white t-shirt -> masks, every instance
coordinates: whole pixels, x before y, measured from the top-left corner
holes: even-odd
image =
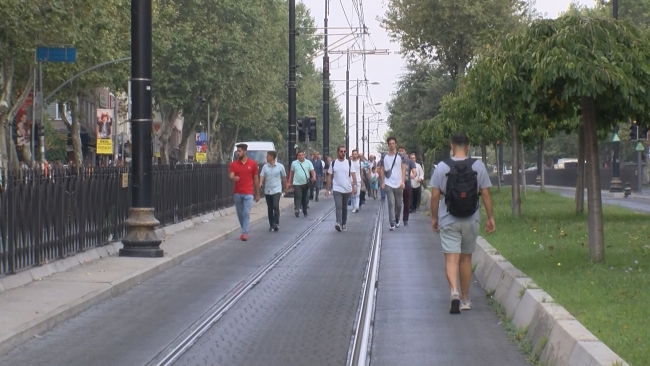
[[[384,178],[385,176],[384,184],[390,187],[395,188],[400,188],[402,181],[403,183],[402,170],[402,160],[400,155],[396,153],[393,157],[387,154],[383,158],[382,164],[384,171]],[[392,172],[390,178],[386,178],[386,172],[391,170],[392,166]],[[397,159],[395,162],[393,160]],[[393,162],[395,163],[393,167]]]
[[[351,167],[349,162],[346,158],[342,161],[337,159],[332,161],[328,170],[328,174],[333,174],[332,185],[332,191],[343,193],[352,193],[352,174],[357,174],[353,163]]]
[[[363,182],[362,181],[361,177],[362,177],[361,171],[362,173],[363,167],[363,161],[362,163],[359,159],[355,160],[357,161],[351,160],[352,169],[354,169],[352,171],[356,173],[357,183],[357,187],[359,188]]]

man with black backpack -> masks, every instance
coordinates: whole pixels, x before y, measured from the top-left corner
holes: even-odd
[[[469,289],[471,281],[472,269],[471,257],[476,245],[480,221],[480,209],[479,196],[482,197],[487,216],[485,231],[490,235],[495,229],[492,202],[489,190],[491,183],[485,166],[482,162],[475,159],[468,158],[469,142],[466,134],[458,133],[453,136],[451,144],[453,156],[439,163],[432,176],[430,183],[432,189],[431,200],[432,229],[440,234],[442,247],[445,254],[446,272],[451,292],[451,304],[450,313],[459,314],[461,310],[471,310],[471,303],[469,296]],[[458,289],[458,279],[460,275],[460,295]]]

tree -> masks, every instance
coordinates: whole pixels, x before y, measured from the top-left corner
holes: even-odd
[[[535,112],[539,105],[551,106],[549,101],[556,101],[549,110],[557,113],[554,119],[570,117],[571,111],[578,110],[584,129],[587,163],[590,174],[587,182],[590,259],[601,263],[604,259],[604,241],[601,192],[599,177],[598,138],[599,131],[609,131],[614,124],[631,116],[646,116],[650,106],[650,96],[645,92],[650,86],[650,70],[646,66],[650,60],[650,45],[648,39],[636,28],[626,23],[611,19],[574,16],[565,16],[555,20],[538,20],[526,31],[509,38],[498,51],[492,54],[488,62],[483,63],[483,71],[491,77],[484,79],[483,87],[491,93],[492,106],[506,114],[517,115],[526,110]]]
[[[57,132],[52,125],[51,120],[46,120],[44,126],[44,130],[45,148],[49,161],[60,161],[64,163],[67,161],[67,142],[68,140],[66,135]]]
[[[387,13],[381,23],[389,32],[392,39],[399,42],[404,53],[411,57],[418,57],[439,62],[454,80],[465,73],[468,64],[472,61],[477,49],[515,28],[523,18],[534,16],[532,2],[517,0],[491,0],[487,1],[465,0],[389,0]]]

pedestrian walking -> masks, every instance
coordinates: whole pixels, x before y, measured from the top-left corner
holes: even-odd
[[[359,212],[361,203],[362,181],[363,172],[361,159],[360,161],[359,157],[357,149],[352,150],[351,157],[350,161],[353,168],[352,168],[357,174],[356,187],[356,193],[353,193],[351,198],[352,208],[352,212],[356,213]]]
[[[258,177],[259,168],[257,162],[247,157],[247,150],[248,146],[245,143],[236,145],[238,159],[232,162],[229,169],[229,178],[235,182],[234,193],[235,207],[242,232],[239,240],[246,241],[250,222],[250,212],[252,207],[253,201],[258,202],[260,198],[259,189],[259,175]]]
[[[310,201],[312,198],[315,202],[319,202],[319,194],[322,184],[325,163],[323,161],[320,157],[320,155],[317,151],[313,151],[311,162],[313,166],[316,178],[315,183],[311,186],[310,195]]]
[[[408,226],[409,218],[411,209],[412,197],[412,185],[411,180],[417,176],[417,171],[415,163],[409,158],[404,147],[398,147],[398,153],[400,157],[404,162],[406,167],[405,169],[406,173],[404,179],[404,186],[402,198],[403,207],[402,220],[404,226]],[[396,222],[399,223],[399,215]]]
[[[293,186],[294,190],[294,209],[296,218],[300,216],[301,206],[304,217],[308,217],[309,190],[310,185],[314,183],[316,179],[313,165],[310,161],[305,159],[305,152],[301,150],[297,154],[297,160],[293,161],[291,165],[290,174],[288,182],[290,187]]]
[[[376,170],[376,167],[372,167],[371,180],[371,197],[376,200],[378,196],[378,190],[379,186],[378,182],[379,180],[379,176]]]
[[[457,314],[462,310],[471,310],[471,303],[469,293],[472,271],[471,257],[475,249],[480,221],[480,208],[479,195],[482,199],[487,216],[485,231],[490,235],[495,229],[495,223],[493,215],[493,208],[490,192],[491,183],[485,166],[482,162],[475,159],[468,158],[469,142],[466,134],[458,133],[453,136],[451,141],[452,157],[439,163],[433,174],[430,184],[432,189],[431,198],[431,207],[432,227],[433,231],[439,233],[446,264],[446,275],[449,283],[451,294],[451,304],[450,313]],[[460,295],[458,289],[458,277],[460,277]],[[445,200],[440,200],[443,195]]]
[[[411,179],[412,192],[411,209],[411,213],[415,213],[419,207],[421,202],[422,183],[424,180],[424,170],[421,164],[417,163],[415,152],[411,152],[410,157],[411,161],[415,163],[417,173],[415,178]]]
[[[390,227],[390,232],[399,227],[399,219],[402,211],[403,193],[405,185],[404,178],[406,175],[406,166],[405,162],[398,153],[396,148],[397,142],[396,137],[390,137],[386,140],[390,151],[383,155],[379,162],[380,172],[381,188],[385,191],[388,202],[388,206]]]
[[[269,228],[270,231],[279,231],[280,208],[279,204],[282,193],[287,190],[287,180],[285,168],[282,164],[277,164],[277,151],[268,151],[266,157],[267,163],[264,165],[260,174],[260,187],[264,192],[267,205]]]
[[[331,190],[335,201],[336,221],[335,228],[338,232],[347,230],[347,221],[348,207],[347,203],[351,196],[357,192],[357,174],[351,162],[346,157],[346,148],[340,145],[337,150],[337,159],[333,159],[330,164],[328,172],[326,191],[326,197]]]

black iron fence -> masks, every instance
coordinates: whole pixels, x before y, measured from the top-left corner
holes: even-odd
[[[105,167],[105,168],[32,170],[0,171],[0,276],[42,264],[121,239],[126,233],[125,222],[131,202],[129,168]],[[232,183],[228,178],[228,164],[188,164],[169,166],[154,166],[153,179],[153,195],[156,217],[163,226],[175,223],[203,214],[233,205]]]

